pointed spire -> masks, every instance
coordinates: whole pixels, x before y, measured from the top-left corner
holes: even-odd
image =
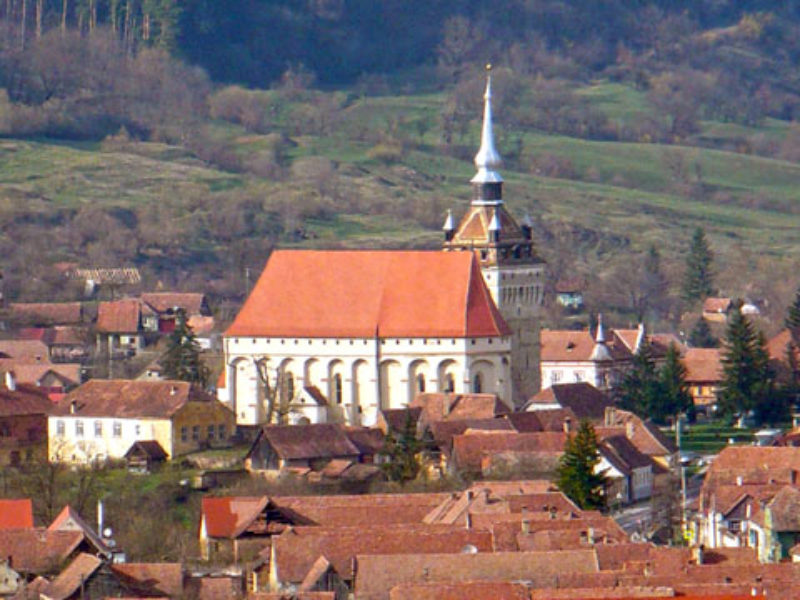
[[[494,170],[501,165],[501,158],[495,147],[494,142],[492,117],[491,102],[491,64],[487,65],[487,83],[484,98],[484,110],[481,141],[481,145],[474,159],[478,172],[472,179],[472,183],[499,183],[503,181],[502,177]]]
[[[451,242],[455,235],[455,228],[454,219],[452,214],[452,210],[448,209],[446,219],[442,228],[445,238],[445,242]]]
[[[596,334],[595,341],[598,343],[605,343],[606,340],[605,337],[602,319],[602,313],[598,313],[598,318]]]
[[[641,350],[646,340],[646,333],[644,323],[640,322],[638,326],[637,336],[635,344],[634,353],[638,354]]]

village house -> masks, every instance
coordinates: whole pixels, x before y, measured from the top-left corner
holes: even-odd
[[[729,313],[733,307],[733,302],[731,298],[723,297],[709,297],[704,300],[702,310],[702,318],[708,321],[722,323],[726,322]]]
[[[44,392],[35,386],[17,383],[13,372],[5,372],[4,385],[0,386],[0,468],[28,465],[47,459],[48,416],[53,407],[52,403]]]
[[[17,383],[33,385],[39,388],[53,400],[59,399],[60,395],[71,389],[80,383],[82,379],[82,366],[77,363],[55,363],[50,360],[48,346],[40,340],[0,340],[0,373],[12,372]]]
[[[83,305],[79,302],[66,302],[62,303],[11,303],[9,307],[9,317],[13,325],[17,327],[50,327],[56,325],[78,325],[84,322]]]
[[[345,461],[349,464],[368,461],[373,462],[374,456],[381,447],[383,437],[378,430],[360,429],[349,429],[340,424],[317,424],[313,425],[281,426],[264,426],[257,436],[245,458],[245,467],[252,472],[269,473],[276,475],[289,471],[304,473],[311,471],[322,471],[331,461]],[[379,439],[375,439],[368,449],[355,441],[368,441],[367,437],[357,435],[362,432],[374,431]]]
[[[175,327],[176,317],[179,310],[183,311],[187,319],[202,317],[211,317],[211,312],[205,294],[199,293],[171,292],[148,292],[140,294],[140,299],[142,307],[142,323],[144,331],[156,332],[164,334],[172,332]]]
[[[719,392],[723,377],[723,372],[719,348],[689,348],[682,357],[682,361],[687,370],[685,379],[695,407],[702,412],[710,413],[717,404]]]
[[[199,531],[199,543],[202,557],[207,560],[213,557],[232,557],[235,563],[242,556],[254,557],[269,541],[272,536],[279,534],[291,526],[315,525],[329,527],[352,527],[383,526],[420,523],[426,515],[445,498],[446,494],[430,494],[373,494],[316,496],[204,497],[202,501]]]
[[[577,311],[583,308],[584,302],[583,292],[586,290],[586,279],[579,276],[567,279],[562,279],[556,282],[555,287],[555,298],[557,303],[561,306],[570,310]]]
[[[710,548],[729,547],[754,547],[761,562],[776,562],[789,557],[791,548],[800,540],[800,525],[797,521],[800,498],[798,473],[800,473],[800,448],[792,447],[729,446],[722,451],[710,465],[701,491],[695,525],[698,542]]]
[[[235,420],[230,410],[211,396],[195,388],[187,382],[171,381],[91,380],[68,394],[56,404],[49,418],[49,457],[54,461],[89,463],[111,459],[122,459],[136,441],[155,441],[170,458],[208,447],[228,446],[230,437],[235,433]]]
[[[97,346],[106,345],[107,351],[111,356],[131,356],[136,354],[145,347],[144,329],[142,324],[141,305],[137,299],[124,299],[115,301],[103,302],[99,304],[96,326],[97,336]]]
[[[554,384],[542,390],[531,398],[523,407],[522,411],[535,412],[562,408],[571,410],[576,416],[578,420],[586,419],[596,423],[604,421],[606,408],[614,406],[609,396],[588,382],[568,383]]]

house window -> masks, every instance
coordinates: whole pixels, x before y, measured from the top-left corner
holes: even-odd
[[[337,404],[342,404],[342,400],[343,394],[342,378],[341,374],[338,373],[334,375],[334,397]]]
[[[65,424],[63,420],[58,420],[56,423],[56,434],[59,436],[64,436],[65,434]]]
[[[121,422],[114,421],[113,426],[113,437],[118,438],[122,437],[122,426]]]
[[[94,433],[95,437],[102,437],[103,433],[102,428],[102,421],[96,420],[94,423]]]
[[[737,521],[731,520],[728,527],[731,532],[738,532],[740,529],[740,521]]]
[[[421,393],[425,392],[425,389],[426,383],[424,374],[418,374],[416,378],[417,388],[417,392]]]
[[[214,440],[215,434],[215,426],[212,424],[207,426],[207,439],[210,440]]]
[[[135,435],[137,438],[139,437],[141,432],[141,428],[140,424],[135,424]]]
[[[226,428],[225,424],[219,424],[217,428],[218,434],[218,439],[223,440],[227,439],[226,438]]]
[[[562,376],[562,372],[560,371],[553,371],[551,374],[551,382],[553,383],[557,383],[561,380]]]
[[[188,427],[182,427],[181,430],[181,441],[185,442],[188,441]]]
[[[82,420],[76,420],[75,423],[75,433],[76,437],[83,437],[84,433],[84,425]]]
[[[473,393],[482,393],[483,386],[482,385],[482,377],[480,373],[476,373],[473,378]]]
[[[192,427],[192,440],[197,442],[200,438],[200,426],[196,425]]]

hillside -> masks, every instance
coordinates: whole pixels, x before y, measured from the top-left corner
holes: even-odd
[[[275,128],[286,133],[255,133],[222,118],[210,123],[206,136],[244,162],[267,151],[275,158],[274,172],[260,176],[250,170],[224,171],[179,146],[114,138],[102,143],[7,139],[0,144],[0,213],[4,247],[22,297],[34,297],[43,289],[26,283],[24,274],[41,269],[27,258],[34,254],[43,265],[63,261],[98,264],[138,264],[152,280],[180,286],[210,282],[212,293],[236,299],[244,291],[244,267],[259,270],[272,246],[372,247],[405,246],[437,247],[446,208],[462,211],[468,202],[471,159],[478,142],[478,113],[450,147],[443,146],[437,116],[449,98],[441,95],[364,97],[341,103],[326,131],[291,133],[291,121],[276,117]],[[791,268],[800,253],[799,163],[701,147],[582,139],[527,130],[520,133],[498,126],[500,152],[513,158],[504,167],[507,203],[518,216],[528,212],[533,217],[540,250],[555,271],[573,268],[603,278],[654,242],[675,272],[694,226],[705,227],[717,256],[720,285],[735,294],[768,293],[764,261],[770,262],[769,274]],[[581,92],[599,106],[611,106],[607,83],[582,88]],[[327,95],[311,92],[284,105],[288,115]],[[723,135],[729,124],[705,121],[697,138]],[[780,122],[770,126],[780,134]]]

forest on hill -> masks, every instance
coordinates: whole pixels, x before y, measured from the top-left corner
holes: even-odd
[[[205,289],[218,299],[240,300],[247,287],[246,273],[260,270],[272,246],[436,246],[445,211],[467,203],[487,60],[494,64],[496,130],[507,180],[507,199],[514,213],[530,212],[552,279],[579,274],[590,278],[591,302],[630,311],[637,272],[655,243],[675,297],[682,263],[693,227],[704,226],[713,244],[719,292],[769,301],[777,310],[796,285],[792,275],[800,241],[800,128],[795,124],[800,108],[800,9],[793,4],[746,0],[510,0],[499,5],[471,0],[238,0],[1,0],[0,5],[0,239],[8,297],[33,300],[70,295],[48,266],[68,261],[93,266],[139,265],[149,285]]]

